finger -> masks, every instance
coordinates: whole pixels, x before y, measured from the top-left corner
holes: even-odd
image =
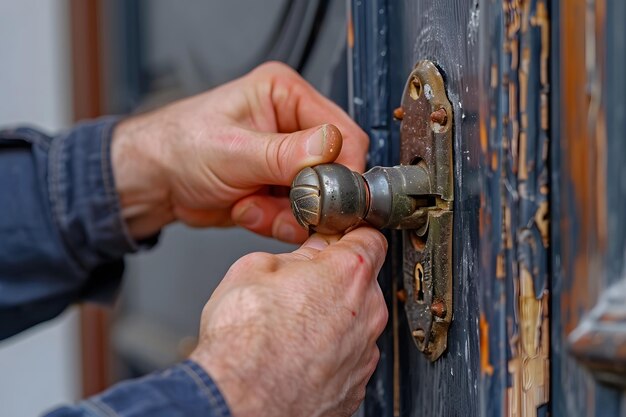
[[[330,123],[338,127],[344,137],[344,146],[338,161],[357,171],[362,172],[365,167],[365,157],[369,144],[367,135],[341,108],[318,92],[308,83],[294,71],[285,65],[274,63],[269,63],[260,67],[251,75],[260,79],[270,77],[272,84],[270,89],[266,89],[271,95],[271,100],[274,110],[278,131],[287,132],[309,128],[325,123]]]
[[[237,165],[244,161],[244,166],[233,174],[229,180],[234,185],[240,187],[253,187],[266,184],[288,186],[299,171],[306,167],[324,163],[333,162],[339,155],[342,145],[342,135],[335,126],[326,124],[309,129],[288,134],[282,133],[262,133],[250,131],[243,131],[240,138],[232,140],[226,154],[226,164]]]
[[[281,255],[286,261],[305,260],[313,260],[320,252],[339,240],[340,236],[338,235],[324,235],[316,233],[312,235],[297,249],[290,253]]]
[[[231,214],[233,221],[237,224],[260,235],[271,237],[290,243],[302,243],[308,236],[308,232],[298,224],[293,215],[290,206],[288,198],[265,195],[252,195],[238,201],[233,207]]]
[[[380,269],[385,259],[387,248],[387,241],[383,234],[377,230],[370,227],[360,227],[345,234],[340,240],[330,247],[324,253],[331,261],[338,262],[348,268],[353,268],[357,265],[363,265],[368,269],[377,273]]]

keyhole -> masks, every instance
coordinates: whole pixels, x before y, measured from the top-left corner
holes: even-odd
[[[414,100],[417,100],[421,95],[422,89],[422,85],[420,80],[415,76],[413,76],[409,84],[409,93],[410,97]]]
[[[417,263],[415,269],[415,277],[416,293],[416,297],[418,302],[424,302],[424,281],[423,283],[424,275],[423,266],[419,263]]]

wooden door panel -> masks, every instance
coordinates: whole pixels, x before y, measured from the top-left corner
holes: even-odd
[[[448,97],[453,104],[455,187],[454,218],[454,314],[446,353],[432,364],[414,346],[401,303],[394,295],[402,286],[401,241],[396,233],[390,233],[390,258],[380,278],[393,317],[380,342],[382,362],[370,385],[363,410],[364,416],[626,416],[623,388],[626,384],[626,278],[624,258],[626,243],[626,2],[605,0],[401,0],[353,0],[349,41],[353,74],[352,113],[372,138],[371,165],[392,165],[399,161],[399,125],[390,115],[399,102],[407,76],[417,60],[432,59],[444,74]]]
[[[559,58],[554,64],[557,91],[554,102],[555,139],[552,148],[554,227],[552,330],[553,350],[553,414],[559,416],[609,416],[626,415],[622,389],[599,383],[589,371],[604,367],[604,375],[599,375],[601,380],[624,384],[624,353],[626,349],[626,329],[623,310],[626,300],[624,285],[624,257],[626,230],[626,141],[626,120],[624,68],[626,61],[626,3],[619,1],[591,0],[561,0],[558,12],[560,25],[558,50]]]
[[[471,2],[451,2],[450,8],[442,8],[437,1],[390,2],[391,100],[394,106],[399,104],[404,82],[417,61],[427,58],[436,63],[444,74],[448,97],[453,106],[455,186],[453,261],[453,322],[449,331],[447,352],[433,364],[415,347],[401,303],[397,306],[397,336],[399,344],[399,370],[398,383],[400,415],[409,416],[423,415],[426,411],[433,416],[465,415],[470,416],[479,415],[479,404],[476,400],[480,393],[479,346],[478,327],[479,319],[478,296],[478,282],[474,279],[480,271],[478,213],[480,203],[478,162],[481,150],[478,141],[467,138],[478,138],[478,98],[476,94],[479,82],[478,69],[478,22],[472,23],[474,8]],[[402,275],[397,276],[402,282]]]
[[[381,280],[394,318],[381,341],[383,355],[381,367],[370,386],[364,414],[374,416],[400,415],[404,416],[547,415],[549,391],[548,252],[549,248],[548,215],[549,173],[547,166],[549,143],[549,95],[550,23],[546,1],[451,1],[429,0],[352,2],[354,115],[372,137],[371,161],[375,164],[398,163],[398,124],[391,119],[391,110],[398,105],[406,78],[415,63],[423,58],[436,62],[444,74],[448,97],[453,104],[455,177],[454,264],[454,318],[449,335],[447,352],[432,364],[414,347],[401,303],[392,296],[402,285],[398,240],[393,233],[391,260]]]

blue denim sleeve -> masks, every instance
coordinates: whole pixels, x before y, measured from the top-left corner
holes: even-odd
[[[115,187],[110,157],[111,137],[117,118],[104,118],[81,124],[61,135],[50,137],[30,128],[21,128],[0,131],[0,340],[6,338],[40,322],[53,318],[71,303],[86,299],[105,302],[114,298],[123,270],[123,254],[137,250],[137,244],[129,237],[120,213],[120,207]]]
[[[121,216],[110,157],[111,138],[117,119],[105,118],[81,124],[60,136],[50,137],[35,130],[27,128],[0,131],[0,339],[8,337],[30,326],[58,315],[69,303],[84,299],[107,301],[114,296],[123,271],[122,255],[137,250],[138,246],[129,236]],[[55,417],[96,416],[138,417],[143,416],[191,416],[230,417],[230,412],[216,385],[200,366],[188,360],[169,369],[137,380],[120,383],[102,394],[88,399],[73,407],[65,407],[48,414]],[[153,239],[141,244],[149,246],[155,243]]]
[[[215,384],[206,372],[197,364],[190,359],[169,369],[149,375],[139,379],[123,382],[97,396],[92,397],[72,407],[59,408],[44,417],[193,417],[230,417],[231,415],[226,402]]]

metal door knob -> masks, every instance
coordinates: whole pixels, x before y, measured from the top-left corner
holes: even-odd
[[[290,196],[293,213],[300,224],[310,230],[327,234],[342,233],[365,221],[375,228],[404,228],[419,229],[425,225],[427,217],[424,211],[418,210],[424,207],[424,200],[418,197],[429,195],[431,191],[429,175],[424,164],[412,165],[403,165],[392,167],[375,167],[362,175],[339,164],[325,164],[303,169],[298,173],[293,181]]]

